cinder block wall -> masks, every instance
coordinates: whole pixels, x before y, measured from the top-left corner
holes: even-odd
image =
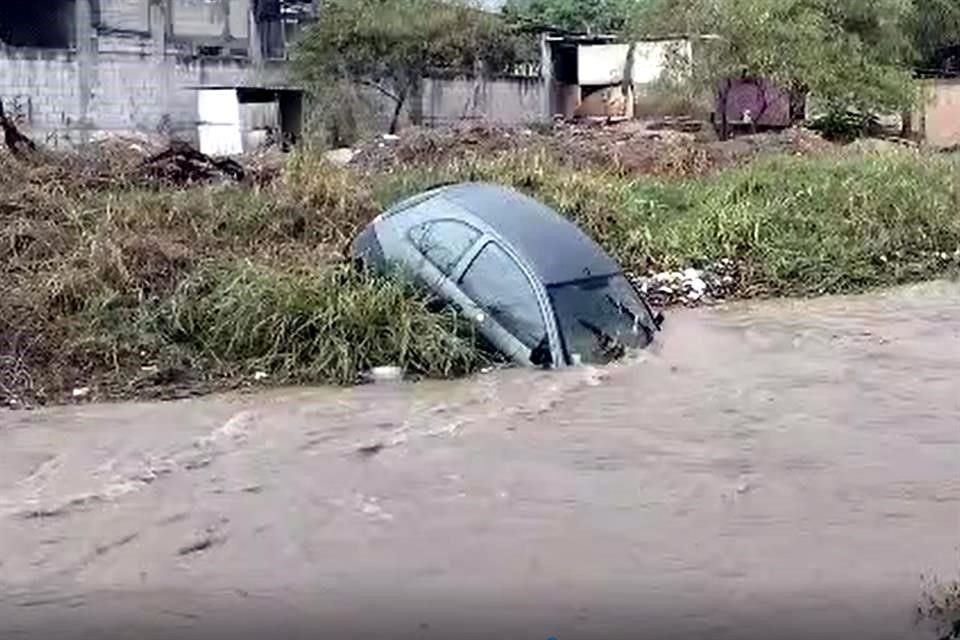
[[[43,135],[74,126],[78,117],[78,65],[73,53],[35,49],[12,49],[0,48],[0,96],[3,100],[6,113],[26,129]]]
[[[75,52],[26,49],[0,49],[0,95],[9,114],[16,118],[22,128],[38,140],[52,147],[74,146],[104,134],[121,134],[136,132],[173,134],[182,139],[196,140],[197,119],[196,92],[191,87],[210,84],[278,84],[284,81],[284,68],[274,65],[258,68],[243,60],[187,58],[173,54],[158,56],[147,53],[148,46],[138,50],[135,41],[119,44],[106,40],[90,65],[81,65]],[[85,100],[80,97],[85,86],[90,90]]]
[[[163,4],[142,0],[80,0],[73,6],[75,33],[73,49],[0,47],[0,95],[9,114],[36,139],[52,147],[75,146],[105,134],[122,134],[134,132],[171,134],[184,139],[197,139],[197,97],[194,87],[205,85],[274,85],[286,83],[284,65],[276,63],[253,64],[251,57],[196,57],[184,54],[182,45],[191,41],[218,43],[231,50],[236,44],[246,49],[249,38],[250,0],[222,0],[216,3],[198,3],[193,0],[170,0]],[[178,43],[167,41],[171,34]]]

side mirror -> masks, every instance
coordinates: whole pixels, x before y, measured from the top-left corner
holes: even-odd
[[[547,368],[553,366],[553,360],[548,338],[546,335],[531,352],[530,357],[530,361],[533,365]]]

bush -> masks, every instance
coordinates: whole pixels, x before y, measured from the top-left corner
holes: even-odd
[[[814,119],[810,124],[810,128],[819,132],[828,140],[840,142],[850,142],[866,135],[879,128],[879,120],[871,114],[865,114],[849,111],[832,111]]]
[[[398,365],[410,372],[445,378],[471,371],[482,362],[469,330],[453,313],[437,314],[427,311],[425,298],[399,281],[361,276],[345,268],[308,269],[287,272],[243,261],[207,267],[183,282],[163,307],[159,321],[171,343],[189,346],[192,351],[214,360],[271,372],[287,379],[334,382],[344,384],[358,382],[360,373],[378,365]]]

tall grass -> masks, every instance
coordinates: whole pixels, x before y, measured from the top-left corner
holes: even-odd
[[[331,381],[344,384],[357,382],[359,373],[378,365],[398,365],[409,371],[445,378],[472,370],[482,361],[470,338],[470,331],[453,313],[435,314],[427,311],[424,297],[398,280],[387,280],[360,275],[345,268],[310,269],[283,271],[243,261],[230,264],[215,265],[200,271],[182,283],[161,312],[160,322],[172,342],[191,346],[198,354],[280,374],[289,379]]]
[[[875,286],[910,282],[937,276],[956,266],[960,257],[960,174],[955,161],[938,157],[901,154],[862,156],[831,155],[814,158],[775,157],[707,177],[668,180],[626,177],[613,171],[593,170],[571,171],[541,153],[508,156],[488,161],[449,164],[432,171],[417,168],[384,176],[374,192],[383,201],[417,191],[427,183],[443,180],[485,180],[511,185],[545,201],[574,220],[628,268],[641,272],[699,265],[727,258],[739,262],[742,272],[741,292],[783,295],[808,295],[859,291]]]
[[[616,167],[575,169],[541,149],[402,166],[371,175],[328,165],[310,153],[294,153],[273,183],[169,188],[132,180],[73,161],[30,165],[0,155],[0,400],[32,394],[58,397],[75,386],[92,386],[120,396],[171,383],[221,385],[263,370],[274,380],[351,383],[368,367],[390,363],[427,376],[451,376],[474,370],[485,362],[475,336],[453,316],[432,314],[419,293],[391,279],[358,277],[341,264],[345,245],[384,205],[442,181],[469,180],[505,183],[536,196],[573,219],[627,268],[639,272],[700,265],[731,258],[738,266],[740,295],[804,295],[844,292],[941,276],[960,261],[960,181],[955,160],[911,154],[771,158],[706,177],[675,179],[630,177]]]
[[[378,212],[373,198],[352,173],[305,155],[293,155],[278,180],[263,187],[253,184],[206,185],[178,189],[118,179],[98,183],[76,168],[24,164],[0,157],[0,399],[60,396],[75,387],[93,387],[103,394],[124,395],[161,385],[214,387],[239,381],[259,370],[274,380],[352,383],[370,366],[396,364],[417,375],[450,376],[472,371],[484,361],[469,330],[451,316],[428,312],[423,297],[404,284],[387,278],[361,278],[341,265],[346,242]]]

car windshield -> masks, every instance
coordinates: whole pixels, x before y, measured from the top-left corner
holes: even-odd
[[[552,286],[547,288],[557,316],[567,357],[571,364],[605,364],[622,357],[630,350],[646,347],[652,340],[656,327],[648,306],[641,299],[624,275],[617,274]]]

